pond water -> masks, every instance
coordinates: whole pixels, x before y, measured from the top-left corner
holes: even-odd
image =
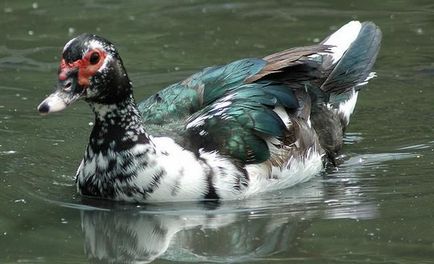
[[[434,263],[434,43],[434,2],[427,0],[373,1],[200,1],[26,1],[0,0],[0,263],[174,263],[178,262],[223,263]],[[116,43],[135,86],[136,99],[141,99],[169,84],[180,80],[203,67],[225,63],[244,57],[260,57],[294,46],[309,45],[319,40],[341,25],[353,19],[374,21],[383,30],[383,45],[375,67],[378,75],[361,94],[348,131],[344,153],[346,161],[336,170],[327,172],[306,183],[287,190],[263,195],[244,201],[227,202],[219,204],[190,204],[128,205],[86,200],[76,195],[73,177],[87,143],[93,117],[86,103],[77,103],[62,113],[42,117],[34,109],[54,85],[61,49],[70,38],[82,32],[92,32],[102,35]]]

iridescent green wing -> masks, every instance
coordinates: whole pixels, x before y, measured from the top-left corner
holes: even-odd
[[[265,66],[266,62],[260,59],[242,59],[223,66],[211,67],[205,69],[191,76],[187,79],[183,81],[170,86],[141,102],[138,106],[146,124],[165,125],[168,123],[180,120],[184,120],[191,115],[222,96],[227,92],[242,85],[247,78],[259,72]]]
[[[190,117],[187,121],[185,137],[189,139],[190,148],[199,150],[210,151],[216,151],[224,155],[229,156],[244,163],[259,163],[267,160],[270,156],[266,140],[272,137],[282,140],[288,132],[287,128],[281,119],[273,110],[277,106],[281,106],[290,111],[295,111],[298,107],[298,103],[296,98],[291,89],[286,85],[269,82],[257,82],[259,83],[245,84],[232,90],[219,99],[210,104]]]

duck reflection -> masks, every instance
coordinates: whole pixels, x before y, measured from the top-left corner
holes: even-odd
[[[103,263],[148,263],[161,256],[167,259],[190,261],[235,260],[249,259],[267,256],[290,249],[300,227],[304,225],[308,225],[308,221],[301,221],[306,214],[302,212],[294,212],[290,214],[275,214],[268,212],[265,217],[261,212],[214,213],[208,210],[183,213],[155,214],[142,211],[128,210],[88,210],[82,211],[82,227],[85,238],[85,252],[89,259]]]
[[[279,256],[303,257],[302,241],[306,231],[316,219],[331,218],[354,218],[363,219],[376,217],[378,213],[375,202],[364,193],[365,189],[359,185],[356,167],[362,167],[371,164],[373,159],[378,161],[378,157],[361,158],[355,157],[346,162],[348,169],[322,177],[294,188],[289,191],[243,201],[214,204],[188,204],[136,206],[128,205],[93,203],[91,209],[81,211],[81,219],[85,242],[85,252],[92,263],[149,263],[158,258],[177,261],[198,262],[245,262]]]
[[[209,209],[198,206],[194,208],[166,208],[165,212],[157,212],[147,206],[138,209],[114,208],[107,210],[82,210],[81,215],[82,228],[85,239],[85,252],[92,263],[149,263],[159,257],[172,260],[195,261],[201,262],[208,261],[240,261],[269,256],[281,252],[290,250],[294,247],[298,232],[302,232],[316,212],[304,211],[300,208],[291,211],[287,208],[284,213],[281,208],[270,210],[259,207],[251,208],[238,204],[227,205],[222,203],[218,208]]]

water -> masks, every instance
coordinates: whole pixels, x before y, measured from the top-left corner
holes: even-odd
[[[214,1],[130,1],[2,1],[0,5],[0,232],[0,263],[169,263],[182,262],[257,263],[434,263],[434,180],[432,176],[434,157],[434,88],[434,26],[432,1],[291,1],[233,1],[226,3]],[[263,56],[292,46],[313,44],[350,19],[373,20],[383,31],[383,45],[376,66],[379,77],[362,92],[348,132],[344,153],[346,161],[338,170],[321,175],[309,182],[288,190],[262,195],[249,200],[214,204],[179,204],[133,205],[84,200],[76,194],[72,178],[84,151],[93,120],[87,105],[80,101],[63,113],[42,117],[36,113],[35,107],[53,87],[61,49],[68,39],[82,32],[95,32],[116,42],[136,89],[136,98],[142,98],[206,66],[219,64],[245,57]]]

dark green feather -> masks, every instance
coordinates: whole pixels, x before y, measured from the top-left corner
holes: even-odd
[[[346,92],[365,80],[370,72],[378,54],[381,40],[381,32],[376,25],[371,22],[364,22],[360,31],[355,41],[349,47],[321,87],[321,90],[328,93],[336,93],[338,94]]]
[[[160,135],[165,135],[164,131],[167,127],[167,135],[184,144],[190,145],[190,148],[211,151],[217,150],[222,154],[230,156],[246,163],[255,163],[262,162],[268,159],[270,154],[264,138],[270,136],[280,138],[284,136],[286,128],[279,116],[273,111],[274,107],[281,105],[289,110],[298,108],[298,102],[291,89],[286,85],[270,81],[262,81],[251,83],[245,83],[246,79],[262,70],[266,62],[260,59],[242,59],[223,66],[206,68],[183,81],[170,86],[140,103],[139,108],[150,132]],[[196,126],[179,126],[184,121],[193,122],[202,118],[203,122]]]
[[[139,111],[141,112],[145,122],[155,124],[162,124],[171,120],[182,119],[199,110],[204,106],[209,104],[221,97],[226,93],[244,84],[244,80],[260,71],[265,66],[266,62],[260,59],[242,59],[226,65],[206,68],[183,81],[172,85],[166,88],[138,104]]]
[[[231,156],[245,163],[259,163],[267,160],[271,156],[264,138],[269,136],[279,138],[283,138],[287,130],[285,124],[273,110],[274,107],[280,105],[281,99],[277,98],[275,94],[279,95],[285,91],[278,86],[271,83],[254,83],[241,86],[226,93],[224,97],[207,106],[188,119],[186,136],[191,139],[191,144],[197,148],[202,148],[208,151],[217,150],[222,154]],[[286,93],[282,95],[289,98],[284,99],[287,105],[291,105],[294,108],[298,106],[294,94],[290,88],[286,88]]]

